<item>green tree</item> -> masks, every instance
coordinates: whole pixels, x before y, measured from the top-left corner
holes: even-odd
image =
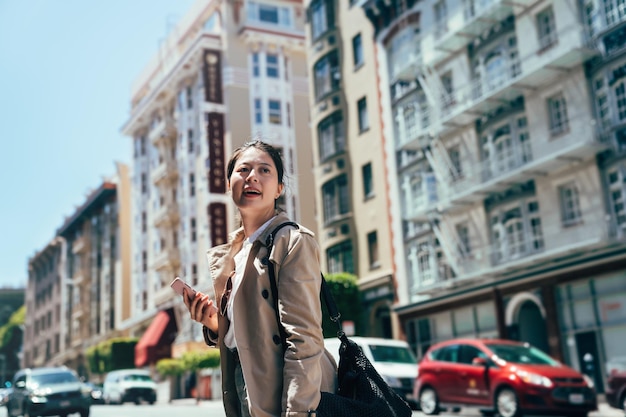
[[[217,368],[220,363],[219,349],[205,349],[207,350],[185,352],[182,356],[183,369],[194,372],[201,369]]]
[[[156,369],[159,374],[164,377],[171,376],[178,376],[184,374],[185,370],[182,360],[176,359],[167,358],[157,361],[156,365]]]
[[[25,320],[26,310],[25,306],[21,306],[19,309],[12,313],[7,323],[0,327],[0,354],[4,356],[3,373],[0,378],[5,380],[0,381],[0,385],[4,385],[4,381],[11,379],[13,375],[20,367],[19,359],[17,355],[23,342],[23,327]]]
[[[338,310],[341,315],[340,322],[353,321],[357,330],[357,335],[361,325],[363,310],[356,275],[347,273],[326,274],[325,279],[332,295],[337,305]],[[324,337],[335,337],[337,334],[337,325],[330,320],[329,313],[323,300],[322,299],[323,321],[322,325],[323,329]]]

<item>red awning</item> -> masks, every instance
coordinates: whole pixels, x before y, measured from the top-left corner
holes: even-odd
[[[157,314],[150,325],[146,330],[135,347],[135,367],[143,367],[160,359],[171,357],[171,344],[175,337],[177,330],[176,320],[171,309],[161,311]]]

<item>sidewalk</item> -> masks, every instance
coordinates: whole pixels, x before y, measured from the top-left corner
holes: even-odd
[[[170,404],[174,405],[191,406],[204,406],[212,404],[216,402],[222,403],[221,398],[219,399],[207,399],[198,401],[194,398],[184,398],[182,399],[175,399],[170,401]]]

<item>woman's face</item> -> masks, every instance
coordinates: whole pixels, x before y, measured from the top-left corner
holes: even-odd
[[[256,148],[252,147],[245,150],[236,161],[233,171],[229,179],[229,187],[231,192],[231,196],[236,206],[241,210],[262,212],[267,211],[273,212],[275,199],[279,197],[283,188],[283,184],[279,184],[277,170],[272,158],[265,152]]]

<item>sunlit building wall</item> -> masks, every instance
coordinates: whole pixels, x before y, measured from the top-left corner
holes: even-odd
[[[170,33],[156,55],[136,81],[131,94],[131,111],[122,131],[132,139],[133,159],[132,242],[132,317],[122,325],[141,338],[160,329],[148,328],[158,311],[176,311],[178,326],[173,335],[157,335],[160,344],[173,342],[172,355],[176,356],[202,342],[201,326],[191,323],[182,301],[168,286],[175,276],[180,276],[198,289],[213,295],[205,254],[209,248],[227,241],[228,234],[240,224],[226,189],[225,172],[228,157],[234,149],[257,135],[282,149],[286,167],[287,188],[279,202],[292,218],[315,230],[315,215],[310,136],[309,127],[307,71],[304,44],[304,9],[298,1],[255,1],[235,2],[202,0],[197,2]],[[154,362],[157,358],[150,357],[140,367]]]
[[[373,31],[362,9],[346,1],[315,0],[306,2],[308,20],[306,45],[309,62],[310,85],[311,133],[313,140],[316,185],[318,237],[322,251],[322,268],[327,273],[349,272],[356,275],[363,300],[363,320],[355,331],[359,334],[391,338],[397,337],[400,330],[391,312],[396,296],[397,281],[395,276],[389,203],[381,109]]]
[[[585,352],[595,357],[596,381],[601,392],[605,361],[626,354],[618,336],[626,331],[626,250],[624,133],[624,10],[614,0],[576,0],[464,1],[459,0],[395,1],[364,0],[356,2],[372,23],[376,45],[383,118],[386,163],[398,204],[391,204],[393,227],[403,238],[394,240],[398,281],[407,283],[396,309],[406,336],[420,357],[434,342],[461,336],[500,337],[525,340],[580,369]]]

